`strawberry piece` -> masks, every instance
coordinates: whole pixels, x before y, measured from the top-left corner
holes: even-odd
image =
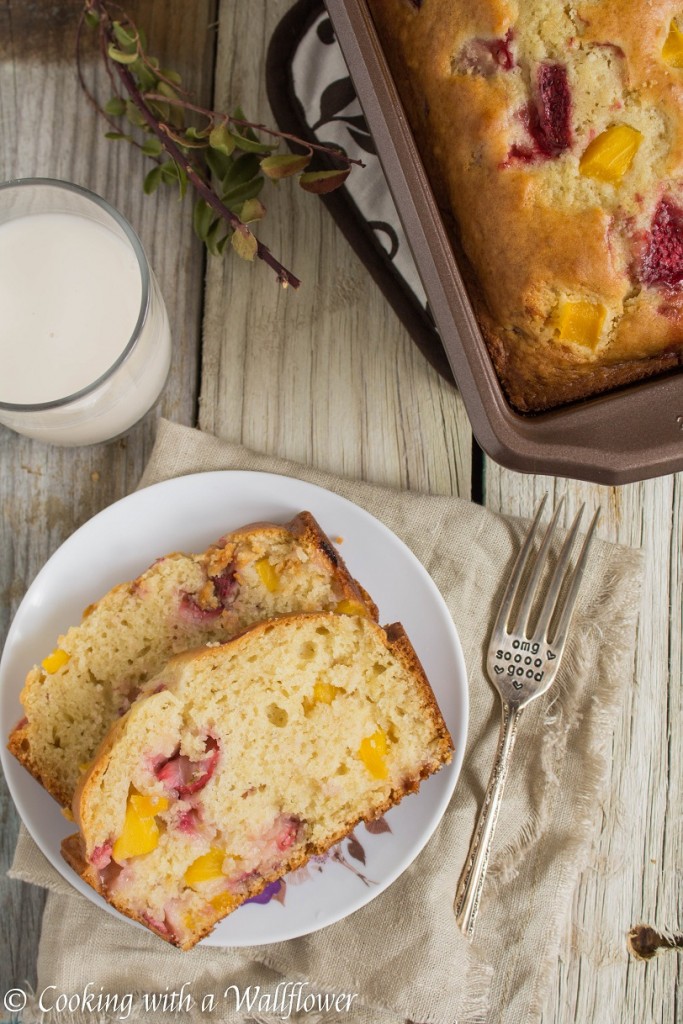
[[[488,44],[491,53],[494,59],[500,68],[506,71],[512,70],[515,65],[514,59],[511,48],[513,36],[513,30],[510,28],[503,39],[494,39]]]
[[[531,138],[533,145],[527,146],[515,144],[511,147],[508,159],[503,166],[508,166],[513,162],[531,163],[539,159],[556,158],[572,145],[571,114],[571,95],[569,87],[566,67],[561,64],[539,64],[537,72],[536,93],[535,101],[529,103],[518,115]]]
[[[192,624],[214,621],[221,616],[223,612],[223,608],[219,606],[215,608],[203,608],[198,605],[193,595],[188,593],[183,593],[180,601],[178,610],[180,619]]]
[[[168,790],[173,791],[179,796],[191,795],[201,790],[208,783],[214,772],[218,761],[219,753],[218,741],[214,737],[208,736],[205,743],[206,756],[198,761],[193,761],[185,755],[177,753],[171,758],[161,762],[155,769],[155,774],[157,778]]]
[[[646,246],[641,256],[640,277],[645,284],[673,289],[683,282],[683,211],[669,199],[661,199],[655,212]]]
[[[485,39],[481,38],[475,38],[468,41],[462,48],[453,65],[454,71],[465,74],[470,73],[489,77],[499,70],[510,71],[515,64],[511,48],[513,33],[510,28],[504,38]]]
[[[555,157],[571,146],[571,100],[566,67],[561,64],[540,64],[537,73],[537,102],[529,108],[529,131],[540,153],[548,157]]]
[[[210,577],[217,598],[220,604],[224,608],[229,607],[234,601],[239,589],[239,585],[235,577],[235,567],[233,562],[220,575]]]
[[[166,922],[155,918],[147,912],[146,912],[141,915],[151,929],[155,931],[162,936],[167,937],[172,937],[172,932]]]
[[[112,840],[108,841],[95,847],[90,857],[90,862],[95,869],[99,871],[104,871],[110,863],[112,855],[113,845]]]
[[[194,835],[198,834],[198,826],[200,819],[199,810],[195,807],[190,807],[183,811],[178,820],[177,825],[178,830],[183,833],[189,835]]]
[[[299,820],[295,818],[289,818],[286,822],[276,839],[277,848],[282,851],[289,849],[296,841],[300,825]]]

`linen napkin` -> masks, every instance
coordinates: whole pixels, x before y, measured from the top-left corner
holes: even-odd
[[[527,524],[494,514],[465,500],[384,489],[255,453],[191,429],[162,421],[154,450],[141,482],[142,487],[169,477],[210,470],[247,469],[273,472],[305,479],[349,498],[384,522],[412,549],[436,582],[452,614],[462,642],[469,677],[470,725],[463,769],[453,798],[438,830],[411,867],[388,890],[348,918],[307,937],[248,949],[219,949],[201,946],[185,954],[96,908],[70,888],[22,832],[11,876],[49,888],[39,952],[37,997],[49,985],[48,1003],[60,993],[83,995],[73,1012],[42,1011],[34,999],[26,1010],[24,1021],[112,1021],[271,1022],[289,1015],[278,1001],[278,984],[303,982],[302,992],[355,995],[348,1010],[343,999],[326,1011],[309,1004],[290,1018],[302,1024],[398,1024],[406,1019],[423,1024],[519,1023],[537,1020],[568,928],[572,897],[580,872],[589,864],[606,790],[612,728],[626,688],[630,685],[640,582],[640,553],[600,542],[594,545],[578,602],[567,652],[552,690],[529,706],[521,723],[475,936],[471,946],[458,931],[452,909],[454,893],[494,758],[500,718],[499,699],[484,674],[485,648],[497,608]],[[155,1013],[144,1006],[143,993],[175,993],[185,998],[182,1013]],[[122,1000],[107,1012],[97,1005],[83,1009],[86,992]],[[261,993],[251,1010],[237,1007],[236,992]]]

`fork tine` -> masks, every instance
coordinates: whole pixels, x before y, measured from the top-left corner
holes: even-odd
[[[562,586],[573,548],[585,507],[584,502],[575,518],[570,531],[562,547],[556,567],[549,585],[547,594],[539,615],[533,638],[534,640],[541,641],[545,639],[548,627],[553,615],[560,590]]]
[[[507,625],[512,605],[516,596],[517,590],[529,557],[539,525],[542,513],[548,497],[547,491],[541,501],[524,543],[519,553],[503,597],[497,618],[493,630],[502,629],[507,632]]]
[[[564,644],[587,562],[589,550],[593,540],[595,531],[601,510],[599,506],[593,517],[588,530],[573,574],[572,581],[563,606],[553,643],[560,645]]]
[[[564,495],[558,503],[544,536],[542,543],[537,554],[533,569],[527,584],[514,627],[510,627],[516,632],[521,632],[526,636],[531,607],[535,598],[539,583],[545,564],[548,552],[564,502]]]

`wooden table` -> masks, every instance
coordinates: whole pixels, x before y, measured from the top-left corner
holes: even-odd
[[[683,479],[678,475],[616,489],[517,474],[496,465],[477,451],[459,395],[427,365],[321,204],[286,182],[271,198],[261,237],[305,282],[299,293],[279,289],[265,266],[251,267],[233,258],[208,260],[192,234],[190,208],[170,195],[142,196],[143,157],[133,148],[103,139],[103,126],[78,90],[72,57],[78,0],[2,0],[0,7],[0,178],[41,175],[70,179],[103,194],[138,228],[165,295],[175,339],[172,371],[160,407],[123,440],[83,449],[59,449],[28,441],[0,427],[1,575],[0,631],[3,637],[25,590],[48,556],[85,520],[135,487],[152,446],[158,414],[264,451],[383,484],[482,499],[491,509],[529,516],[543,491],[567,495],[567,520],[581,501],[603,506],[602,537],[646,549],[647,565],[635,676],[613,742],[612,796],[604,807],[597,856],[576,894],[572,924],[543,1017],[546,1024],[683,1021],[683,962],[673,951],[646,965],[628,959],[624,934],[637,921],[681,931],[683,819]],[[273,28],[292,0],[141,0],[133,5],[155,48],[206,103],[228,110],[241,100],[255,118],[270,119],[263,81],[264,54]],[[34,978],[44,893],[3,877],[1,887],[0,991]],[[16,811],[2,788],[2,871],[11,861],[18,824]]]

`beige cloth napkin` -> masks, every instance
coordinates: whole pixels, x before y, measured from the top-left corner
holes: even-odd
[[[276,1021],[287,1011],[264,1000],[282,981],[306,980],[318,990],[357,995],[349,1011],[303,1012],[291,1019],[308,1023],[347,1021],[356,1024],[398,1024],[405,1019],[432,1024],[516,1023],[537,1021],[568,927],[573,893],[581,871],[588,865],[606,790],[612,728],[626,688],[630,685],[640,579],[640,553],[603,543],[594,546],[576,612],[568,651],[553,689],[530,706],[520,728],[473,946],[458,933],[452,910],[454,891],[495,754],[500,716],[499,701],[482,670],[488,634],[525,527],[461,499],[394,492],[260,455],[187,428],[163,422],[141,487],[172,476],[219,469],[253,469],[300,477],[339,493],[371,512],[403,539],[429,571],[448,604],[461,637],[469,675],[470,727],[464,766],[452,802],[436,834],[410,868],[387,891],[347,919],[310,936],[284,943],[238,950],[199,947],[185,954],[91,906],[54,872],[25,833],[20,838],[11,875],[49,888],[39,952],[37,993],[51,985],[50,996],[85,992],[135,996],[125,1018],[126,1003],[109,1015],[88,1010],[43,1015],[29,1007],[24,1020],[91,1022],[102,1020]],[[179,992],[184,982],[195,1005],[179,1014],[144,1012],[142,992]],[[250,1012],[236,1009],[234,992],[222,998],[229,985],[253,994],[260,985],[261,1003]],[[216,995],[213,1010],[205,996]]]

